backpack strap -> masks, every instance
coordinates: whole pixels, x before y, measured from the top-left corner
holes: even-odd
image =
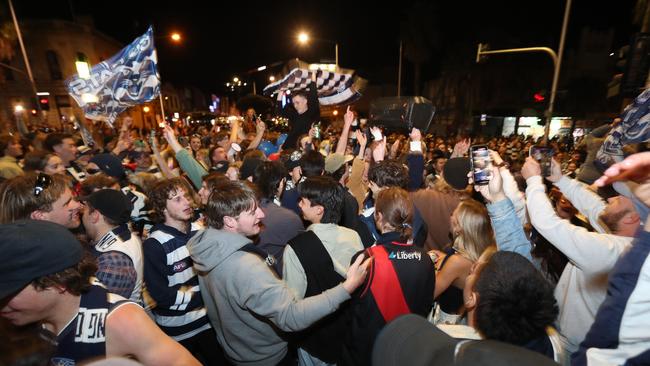
[[[404,297],[400,282],[392,262],[390,259],[385,247],[381,245],[377,245],[368,250],[373,258],[373,273],[372,282],[370,285],[370,290],[381,314],[385,321],[388,322],[401,315],[411,313],[408,305]]]
[[[279,276],[275,267],[276,260],[274,256],[259,248],[252,243],[248,243],[238,250],[239,251],[248,252],[256,255],[260,257],[267,265],[272,272],[277,276]]]

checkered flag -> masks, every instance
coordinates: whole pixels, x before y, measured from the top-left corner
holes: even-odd
[[[296,68],[290,71],[285,77],[278,81],[271,84],[264,88],[264,95],[280,94],[287,91],[293,92],[306,90],[312,80],[313,73],[316,73],[316,84],[320,105],[339,105],[352,103],[361,97],[360,91],[365,85],[366,81],[352,73],[340,73],[321,70],[308,70]]]

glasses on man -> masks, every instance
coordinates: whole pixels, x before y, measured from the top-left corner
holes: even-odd
[[[33,191],[34,196],[38,197],[42,192],[50,186],[52,182],[52,178],[48,175],[44,173],[39,173],[36,179],[36,180]]]

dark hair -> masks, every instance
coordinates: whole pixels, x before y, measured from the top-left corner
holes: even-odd
[[[331,173],[326,173],[328,176],[332,177],[335,181],[339,182],[349,168],[349,163],[345,162],[340,168],[335,171]]]
[[[300,165],[303,177],[313,177],[322,175],[324,169],[325,163],[324,157],[318,152],[314,150],[311,150],[304,153],[300,160]]]
[[[408,192],[403,189],[395,187],[391,187],[382,190],[378,193],[375,203],[375,212],[382,214],[383,221],[393,227],[395,232],[400,232],[400,239],[404,242],[411,238],[412,234],[413,208],[413,204],[410,199]]]
[[[184,190],[188,196],[192,190],[188,187],[186,182],[181,178],[174,178],[172,179],[162,180],[154,185],[149,193],[149,199],[152,209],[150,213],[150,217],[153,222],[160,223],[165,222],[165,215],[164,213],[167,207],[167,202],[170,198],[171,192],[176,192],[180,189]]]
[[[32,281],[32,285],[38,290],[43,290],[50,287],[59,286],[64,288],[73,295],[78,296],[87,291],[91,287],[90,278],[95,276],[98,267],[95,259],[90,252],[86,252],[78,264],[56,273],[43,276]]]
[[[530,262],[522,256],[516,253],[503,251],[495,252],[484,266],[476,273],[479,277],[474,286],[474,290],[478,295],[478,304],[476,310],[476,326],[478,330],[485,338],[518,345],[523,345],[546,334],[546,327],[552,325],[558,315],[558,307],[553,292],[553,288]]]
[[[52,209],[52,204],[63,195],[69,184],[69,178],[60,174],[56,174],[49,176],[51,180],[48,186],[37,197],[34,193],[34,190],[38,175],[35,173],[29,173],[3,181],[0,187],[0,221],[1,224],[10,223],[22,219],[30,219],[31,213],[35,211],[41,211],[50,212]]]
[[[29,152],[25,154],[23,164],[24,162],[24,171],[44,171],[45,167],[46,167],[49,160],[55,154],[52,152],[41,150],[35,150]]]
[[[18,138],[17,137],[10,134],[3,134],[1,135],[0,136],[0,156],[4,156],[6,148],[14,141]]]
[[[225,216],[236,217],[243,212],[254,210],[257,208],[257,193],[252,183],[245,181],[232,181],[228,180],[219,183],[214,189],[209,197],[205,212],[206,222],[208,226],[218,229],[222,229],[224,225],[223,220]]]
[[[99,173],[94,175],[88,176],[80,185],[81,194],[84,196],[90,195],[90,194],[99,189],[109,188],[118,183],[116,179],[103,173]]]
[[[379,187],[397,187],[407,189],[409,182],[409,175],[408,168],[398,161],[392,160],[385,160],[371,166],[368,172],[368,180],[375,183]]]
[[[45,148],[50,151],[54,151],[54,147],[61,144],[65,138],[72,138],[72,134],[62,133],[50,133],[45,139],[43,143],[44,148]]]
[[[283,179],[287,176],[287,170],[281,162],[277,161],[266,161],[259,165],[255,170],[253,177],[253,181],[260,193],[261,197],[271,200],[276,196],[278,188]]]
[[[208,190],[213,191],[216,186],[220,183],[229,179],[222,173],[220,172],[212,172],[212,173],[205,175],[201,178],[203,182],[205,182],[207,186]]]
[[[343,204],[344,194],[343,187],[337,182],[330,177],[326,176],[318,176],[316,177],[310,177],[298,185],[298,194],[300,198],[305,198],[310,201],[312,206],[319,205],[323,207],[324,211],[321,223],[332,223],[336,224],[340,221]]]

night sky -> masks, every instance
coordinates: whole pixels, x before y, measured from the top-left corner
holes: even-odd
[[[183,45],[173,45],[165,39],[157,40],[162,81],[198,86],[206,92],[218,91],[235,75],[241,76],[258,66],[297,57],[312,62],[334,58],[334,46],[324,42],[314,42],[307,48],[296,45],[295,36],[299,29],[309,30],[311,36],[340,42],[340,66],[353,69],[372,83],[394,82],[396,78],[400,35],[410,17],[409,11],[418,1],[406,0],[393,2],[388,6],[378,6],[376,2],[337,1],[227,1],[117,1],[51,0],[46,2],[31,0],[13,0],[19,19],[54,17],[72,20],[73,15],[92,15],[99,30],[126,44],[146,30],[148,24],[153,24],[159,36],[176,30],[184,35]],[[419,26],[432,30],[435,45],[429,59],[423,67],[423,77],[432,79],[440,72],[442,59],[456,49],[475,49],[478,42],[487,41],[495,48],[538,46],[549,46],[557,50],[565,1],[444,1],[424,2],[426,6],[417,11]],[[567,48],[575,46],[581,28],[585,26],[602,30],[612,28],[616,30],[614,49],[625,44],[636,29],[632,24],[632,11],[636,0],[599,1],[573,0]],[[407,79],[412,66],[405,62],[405,74]],[[268,74],[261,73],[258,78],[266,78]]]

